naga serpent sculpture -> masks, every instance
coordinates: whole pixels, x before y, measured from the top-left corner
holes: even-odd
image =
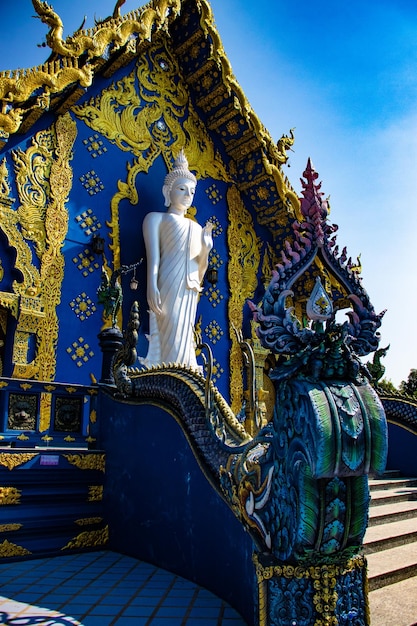
[[[164,408],[175,417],[186,435],[194,453],[211,484],[231,508],[253,540],[259,596],[259,622],[265,624],[301,624],[306,625],[351,623],[369,625],[366,578],[366,562],[361,550],[367,523],[369,500],[368,475],[384,471],[387,452],[387,426],[383,406],[359,357],[377,349],[379,340],[378,330],[384,313],[376,314],[345,251],[338,258],[334,235],[336,227],[327,224],[327,205],[315,182],[317,176],[309,161],[306,171],[301,211],[306,221],[294,223],[294,242],[286,245],[260,307],[250,303],[262,345],[278,356],[276,367],[269,374],[277,389],[273,418],[253,437],[249,436],[208,376],[172,363],[148,369],[129,369],[136,361],[135,349],[139,319],[137,306],[133,307],[123,347],[115,359],[113,372],[118,394],[128,401],[153,404]],[[294,315],[291,286],[317,257],[336,276],[352,306],[345,323],[336,324],[332,301],[318,278],[306,306],[309,324],[303,326]],[[208,353],[207,368],[210,372],[211,350],[203,344]]]

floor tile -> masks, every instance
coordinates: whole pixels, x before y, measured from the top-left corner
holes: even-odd
[[[39,623],[39,618],[44,618],[48,626],[54,626],[54,619],[61,626],[246,626],[234,609],[210,592],[192,582],[133,558],[110,552],[92,552],[0,564],[0,610],[3,623]]]

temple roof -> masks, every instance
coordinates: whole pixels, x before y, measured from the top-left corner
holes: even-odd
[[[239,183],[241,191],[251,193],[255,199],[259,196],[258,216],[262,224],[262,206],[269,205],[259,191],[269,185],[272,204],[281,208],[275,214],[277,220],[288,220],[288,213],[298,213],[299,203],[296,195],[281,169],[287,158],[286,150],[290,148],[294,140],[292,131],[275,143],[252,109],[235,77],[222,45],[209,3],[205,0],[155,0],[121,17],[118,1],[113,15],[87,30],[79,30],[63,39],[63,24],[59,16],[47,2],[32,0],[34,7],[42,22],[50,27],[45,40],[51,51],[48,61],[37,67],[0,72],[0,98],[2,105],[0,116],[0,141],[4,147],[12,135],[27,133],[46,111],[59,115],[65,113],[85,94],[97,76],[111,77],[116,71],[144,53],[158,39],[167,40],[175,56],[196,109],[205,121],[208,129],[217,135],[230,159],[231,172]],[[266,225],[270,227],[269,218],[265,216]],[[248,160],[252,165],[248,172]]]

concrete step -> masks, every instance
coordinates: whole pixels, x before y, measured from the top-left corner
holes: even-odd
[[[397,502],[383,503],[373,506],[371,505],[369,511],[369,520],[368,527],[370,527],[389,522],[394,522],[407,519],[417,518],[417,501],[409,500],[404,500]],[[416,527],[417,525],[417,519],[416,521]]]
[[[371,553],[367,555],[368,569],[368,576],[369,590],[372,591],[408,578],[417,576],[417,541],[380,551]]]
[[[376,477],[377,479],[394,478],[401,477],[401,473],[400,470],[392,469],[390,470],[386,470],[380,475]]]
[[[417,577],[415,576],[375,590],[369,594],[370,616],[371,626],[415,626],[417,622]]]
[[[373,552],[377,552],[416,541],[417,541],[417,518],[412,518],[394,522],[390,522],[369,527],[366,532],[364,540],[364,548],[365,554],[369,554]]]
[[[385,478],[371,479],[368,481],[371,493],[377,491],[386,490],[394,488],[398,489],[401,488],[413,487],[417,487],[417,478],[393,477],[391,478],[383,476]]]
[[[371,626],[417,626],[417,478],[404,478],[397,472],[389,472],[378,478],[369,480],[371,498],[369,512],[369,521],[364,540],[364,550],[368,564],[368,583]]]
[[[375,490],[371,491],[371,499],[370,506],[379,506],[394,502],[409,501],[413,500],[417,502],[417,486],[407,486],[393,487],[387,489]]]

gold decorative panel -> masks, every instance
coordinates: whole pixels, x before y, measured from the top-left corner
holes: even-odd
[[[6,558],[19,556],[23,556],[31,554],[31,552],[25,548],[17,545],[6,540],[0,543],[0,558]]]
[[[90,346],[83,337],[79,337],[78,340],[73,341],[71,345],[66,350],[71,359],[76,363],[77,367],[81,367],[91,359],[94,355],[94,353],[91,349]]]
[[[98,193],[104,190],[104,185],[100,178],[93,169],[80,177],[80,181],[83,186],[87,191],[90,196],[96,195]]]
[[[79,320],[84,321],[90,317],[97,309],[95,304],[85,292],[83,292],[77,296],[69,302],[69,305]]]
[[[21,490],[13,487],[0,487],[0,506],[7,505],[13,505],[20,504]]]
[[[87,276],[100,268],[100,266],[96,258],[92,253],[90,249],[86,248],[75,257],[72,260],[84,277],[88,277]]]
[[[0,453],[0,465],[6,466],[9,470],[13,470],[16,466],[17,467],[26,463],[39,454],[37,453],[8,453]]]
[[[235,414],[239,413],[243,404],[243,383],[242,379],[243,361],[240,347],[238,343],[234,329],[241,330],[243,321],[243,310],[247,299],[252,299],[258,283],[257,274],[260,263],[260,253],[261,243],[255,232],[252,218],[243,203],[237,188],[233,186],[229,190],[227,195],[228,207],[228,239],[229,253],[228,272],[230,295],[228,304],[229,322],[230,326],[229,333],[232,343],[230,358],[230,376],[231,406]]]
[[[98,470],[104,472],[105,468],[105,454],[64,454],[64,456],[68,461],[70,463],[83,470]]]
[[[104,545],[108,543],[109,537],[109,529],[107,525],[105,528],[101,530],[88,531],[83,532],[78,535],[64,546],[61,550],[73,549],[88,548],[100,546]]]
[[[89,489],[88,501],[101,501],[103,498],[103,486],[90,486]]]
[[[85,145],[87,150],[90,154],[92,158],[96,158],[106,153],[107,149],[99,135],[96,132],[95,134],[86,139],[83,140],[83,144]]]
[[[75,221],[80,227],[83,231],[86,236],[90,236],[99,231],[102,226],[97,217],[93,213],[92,209],[88,208],[80,214],[75,217]]]

